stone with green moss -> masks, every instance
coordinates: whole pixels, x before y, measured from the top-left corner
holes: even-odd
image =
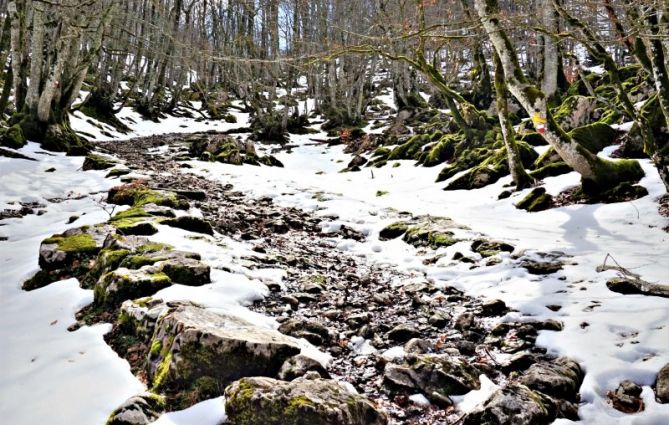
[[[546,189],[542,187],[538,187],[529,192],[524,198],[515,205],[517,208],[525,210],[529,212],[536,212],[546,210],[552,207],[553,203],[553,198],[550,194],[546,193]]]
[[[523,385],[515,383],[511,383],[496,391],[482,404],[466,415],[463,421],[463,425],[498,425],[510,423],[528,425],[548,425],[554,422],[558,414],[555,402],[540,392],[534,391]]]
[[[572,168],[563,161],[556,161],[548,164],[529,173],[530,176],[536,179],[543,179],[547,177],[552,177],[568,173],[572,171]]]
[[[428,135],[415,135],[403,144],[393,149],[388,155],[387,160],[413,159],[416,160],[420,157],[423,148],[426,144],[430,143],[430,139]]]
[[[17,124],[7,128],[0,129],[0,146],[7,147],[13,149],[18,149],[26,145],[26,141],[21,126]]]
[[[110,178],[119,177],[130,174],[131,170],[130,169],[122,168],[113,168],[107,173],[106,178]]]
[[[230,422],[239,425],[300,425],[304,424],[315,425],[383,425],[388,423],[387,416],[365,397],[357,394],[353,394],[333,380],[299,378],[289,382],[263,377],[254,377],[238,380],[225,389],[226,413]]]
[[[110,157],[92,153],[87,155],[84,161],[82,168],[84,171],[91,170],[105,170],[115,166],[119,163]]]
[[[504,242],[500,241],[495,241],[483,239],[478,239],[472,243],[471,247],[472,251],[478,253],[484,257],[490,257],[498,254],[502,252],[513,252],[515,248],[514,246]]]
[[[408,229],[410,225],[406,222],[396,222],[387,226],[380,231],[379,235],[379,239],[383,241],[389,240],[397,238],[403,235]]]
[[[129,205],[135,207],[142,207],[150,204],[154,204],[158,206],[163,206],[182,209],[188,208],[189,205],[187,200],[179,196],[174,192],[159,190],[154,190],[149,188],[143,184],[125,184],[111,189],[108,193],[107,202],[120,205]]]
[[[606,147],[615,143],[618,132],[608,125],[600,122],[594,123],[579,127],[569,132],[571,138],[593,153],[597,153]]]
[[[150,296],[172,284],[171,278],[164,273],[152,270],[149,266],[137,270],[133,270],[125,268],[119,268],[102,276],[96,284],[94,290],[94,295],[95,303],[100,306],[111,307],[118,306],[124,301],[132,299]]]
[[[105,240],[109,233],[113,232],[113,227],[106,225],[100,225],[98,226],[85,226],[68,230],[62,234],[54,235],[44,240],[40,246],[39,259],[39,264],[41,268],[47,271],[72,267],[74,263],[81,264],[95,257],[102,248]]]
[[[168,391],[181,391],[182,395],[193,403],[198,401],[196,391],[196,384],[203,376],[213,379],[221,389],[240,378],[250,376],[275,376],[288,358],[299,353],[300,349],[296,341],[274,330],[256,326],[239,318],[211,311],[198,306],[181,304],[161,316],[155,326],[151,345],[155,344],[155,339],[160,341],[161,349],[157,356],[150,356],[147,369],[153,390]]]

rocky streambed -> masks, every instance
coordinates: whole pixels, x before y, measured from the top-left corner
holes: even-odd
[[[344,225],[333,233],[322,233],[322,218],[297,209],[281,207],[268,199],[253,199],[229,186],[193,174],[187,161],[197,158],[251,166],[282,166],[274,157],[257,155],[252,145],[216,135],[153,137],[100,145],[100,149],[115,157],[89,157],[86,168],[105,169],[120,182],[107,196],[108,205],[129,205],[128,209],[111,214],[108,223],[72,229],[44,240],[40,249],[40,272],[23,285],[28,291],[61,279],[77,276],[82,286],[95,290],[95,302],[78,313],[79,326],[103,321],[115,324],[106,339],[147,386],[148,391],[130,399],[111,414],[108,424],[148,424],[165,411],[181,409],[224,394],[228,421],[234,424],[452,424],[550,424],[557,418],[578,419],[579,390],[584,373],[576,361],[549,355],[535,343],[539,330],[561,331],[562,323],[552,320],[500,321],[509,310],[502,301],[474,299],[453,288],[335,248],[342,239],[363,240],[369,236]],[[282,285],[268,283],[269,295],[249,308],[275,318],[279,325],[276,331],[189,301],[163,301],[154,294],[175,284],[197,287],[211,283],[211,269],[198,252],[187,252],[150,240],[161,225],[183,228],[215,243],[218,234],[250,245],[253,252],[228,268],[281,269],[286,273]],[[383,239],[401,238],[406,243],[419,247],[426,263],[437,261],[434,249],[456,243],[458,224],[444,218],[398,215],[396,223],[380,232]],[[502,253],[510,253],[516,265],[535,275],[555,273],[567,259],[559,253],[524,253],[503,242],[478,237],[468,241],[470,252],[454,256],[453,260],[478,269],[497,263]],[[455,401],[474,390],[481,390],[482,404],[467,413],[460,412]],[[327,363],[308,355],[298,341],[303,338],[331,357]],[[201,215],[189,215],[194,207]]]

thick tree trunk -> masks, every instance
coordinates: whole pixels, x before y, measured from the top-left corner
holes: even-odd
[[[557,93],[558,87],[559,53],[557,44],[552,35],[543,34],[543,59],[541,88],[548,99],[553,99]],[[558,21],[556,12],[552,6],[552,0],[542,0],[542,18],[545,29],[552,34],[557,34],[558,30]]]

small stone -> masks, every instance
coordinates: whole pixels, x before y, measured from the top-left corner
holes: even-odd
[[[643,411],[645,407],[643,400],[641,397],[642,389],[638,384],[628,380],[622,381],[616,391],[611,391],[607,394],[612,407],[624,413],[635,413]]]
[[[405,342],[413,338],[420,336],[420,331],[413,326],[408,324],[400,324],[391,330],[388,334],[388,338],[392,341],[400,342]]]
[[[490,317],[499,316],[504,314],[509,310],[504,302],[504,301],[496,299],[497,300],[489,300],[484,302],[481,306],[481,313],[483,316]]]
[[[316,372],[317,377],[329,379],[330,375],[319,362],[309,357],[302,355],[298,355],[292,357],[285,361],[278,373],[278,378],[283,380],[290,381],[303,376],[310,372]]]

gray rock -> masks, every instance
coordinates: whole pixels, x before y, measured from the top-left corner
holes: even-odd
[[[95,257],[102,248],[108,235],[115,232],[114,227],[109,225],[101,225],[97,226],[85,226],[68,230],[61,234],[54,235],[44,240],[41,244],[39,252],[39,266],[44,270],[49,271],[58,269],[71,267],[76,262],[80,263],[88,259]]]
[[[325,326],[315,321],[311,320],[289,319],[281,324],[278,330],[282,333],[297,338],[303,338],[315,345],[319,346],[329,342],[333,339],[333,337]]]
[[[408,324],[401,324],[391,329],[388,333],[388,337],[391,341],[402,342],[406,342],[413,338],[419,337],[421,333],[418,329],[412,325]]]
[[[210,235],[213,235],[213,229],[210,223],[202,218],[191,216],[179,216],[181,217],[171,218],[161,221],[161,224],[167,225],[173,227],[180,228],[188,231]]]
[[[608,397],[613,408],[624,413],[635,413],[643,411],[645,407],[643,400],[641,397],[642,389],[638,384],[628,380],[623,380],[616,390],[608,392]]]
[[[449,404],[448,396],[465,394],[471,390],[480,388],[480,382],[478,377],[481,372],[469,364],[465,359],[447,355],[419,355],[412,364],[403,365],[387,364],[384,371],[384,383],[392,389],[405,390],[417,390],[423,393],[432,401],[440,405]]]
[[[290,357],[299,354],[300,348],[294,340],[274,330],[259,327],[239,318],[211,311],[192,305],[179,305],[158,319],[152,340],[148,366],[148,373],[154,390],[173,390],[178,389],[195,390],[199,380],[205,378],[221,389],[235,380],[249,376],[276,376],[284,362]]]
[[[386,414],[380,411],[365,397],[347,392],[348,391],[333,380],[299,378],[290,382],[285,382],[263,377],[243,378],[225,389],[226,404],[225,408],[229,422],[239,425],[274,425],[297,424],[322,425],[382,425],[387,423]]]
[[[94,295],[96,305],[113,306],[120,305],[123,301],[150,296],[162,289],[171,286],[172,282],[166,274],[157,271],[151,266],[146,266],[137,270],[133,270],[125,268],[120,268],[105,274],[99,279],[95,286]]]
[[[148,393],[134,396],[127,400],[112,413],[107,420],[106,425],[147,425],[154,422],[159,416],[164,407],[164,400],[160,397],[154,394]]]
[[[497,300],[489,300],[485,302],[481,306],[481,314],[485,316],[490,317],[499,316],[506,313],[508,309],[504,301],[496,299]]]
[[[578,397],[578,392],[583,379],[583,373],[577,362],[567,358],[560,358],[550,363],[545,362],[533,364],[520,379],[520,382],[530,388],[556,398],[560,398],[575,401]]]
[[[669,403],[669,363],[662,368],[658,374],[656,382],[656,395],[659,402],[664,403]]]
[[[553,422],[556,416],[556,409],[552,402],[545,396],[522,385],[510,384],[504,388],[496,391],[482,406],[467,414],[463,421],[464,425],[547,425]]]
[[[282,380],[290,381],[300,377],[304,376],[309,372],[315,372],[322,378],[330,378],[329,374],[319,362],[309,357],[302,355],[298,355],[290,358],[283,364],[278,374],[278,378]]]

